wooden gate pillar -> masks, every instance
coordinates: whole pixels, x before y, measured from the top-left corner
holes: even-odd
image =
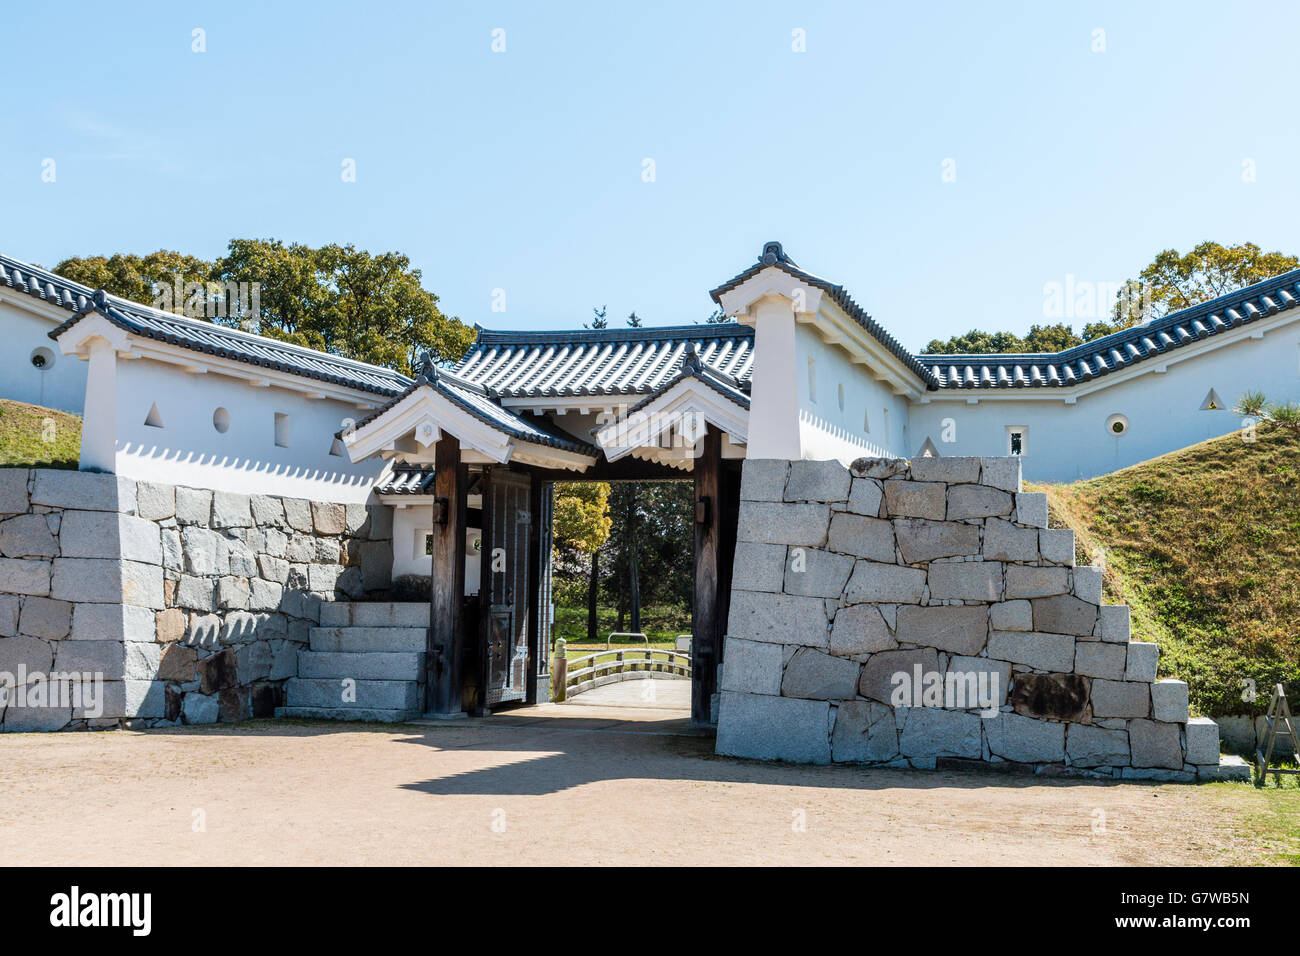
[[[464,589],[466,493],[467,475],[460,462],[460,446],[457,437],[446,436],[437,442],[435,449],[435,465],[430,606],[430,627],[427,633],[426,652],[425,712],[437,716],[449,716],[462,714],[461,687],[464,664],[461,610]]]
[[[551,564],[553,505],[553,484],[534,477],[530,489],[529,504],[531,519],[529,540],[528,651],[526,698],[527,703],[544,703],[550,701],[550,639]]]
[[[728,509],[723,498],[723,482],[721,452],[721,431],[709,424],[701,441],[701,453],[694,461],[695,508],[694,599],[692,623],[692,724],[710,725],[712,699],[717,690],[722,638],[725,623],[722,619],[720,602],[722,543],[722,530]]]
[[[496,590],[493,563],[493,553],[496,536],[497,505],[494,498],[493,466],[483,467],[480,480],[482,505],[481,510],[480,586],[479,591],[479,625],[473,665],[474,679],[466,689],[465,709],[475,716],[486,716],[488,712],[488,696],[490,680],[490,668],[492,609]]]

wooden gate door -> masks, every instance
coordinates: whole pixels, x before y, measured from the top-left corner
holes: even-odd
[[[486,527],[484,538],[484,564],[488,571],[480,590],[486,609],[486,692],[485,705],[490,708],[502,703],[525,700],[527,691],[528,645],[529,543],[531,524],[529,475],[497,468],[492,469],[484,494],[483,515]]]

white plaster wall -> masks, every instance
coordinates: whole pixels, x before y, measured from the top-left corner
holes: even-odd
[[[192,487],[350,503],[364,503],[386,464],[379,458],[352,464],[346,456],[329,455],[333,437],[347,419],[357,420],[366,414],[349,403],[331,399],[308,399],[304,394],[276,387],[255,387],[242,380],[213,373],[191,375],[178,366],[146,359],[116,358],[115,473],[129,477]],[[286,448],[275,445],[275,415],[278,411],[290,415],[290,445]],[[223,435],[214,428],[213,415],[219,406],[229,411],[230,427]],[[155,402],[165,426],[157,429],[143,423]]]
[[[754,360],[752,378],[747,457],[793,459],[802,457],[794,364],[797,360],[796,330],[789,300],[778,296],[766,296],[753,304],[748,322],[755,327]]]
[[[49,316],[20,304],[21,294],[10,291],[0,294],[0,341],[4,346],[3,372],[0,376],[0,398],[60,409],[80,415],[83,409],[87,373],[86,364],[74,358],[62,355],[57,344],[47,334],[71,314],[54,309]],[[31,365],[31,355],[37,348],[49,350],[51,361],[43,371]]]
[[[592,444],[597,443],[592,430],[606,426],[626,413],[641,398],[629,396],[620,400],[618,404],[606,408],[602,406],[591,406],[586,413],[576,410],[566,410],[562,412],[553,412],[547,417],[556,429],[577,439]],[[516,410],[527,413],[532,410],[530,406],[520,406]]]
[[[392,574],[394,579],[404,575],[428,576],[432,574],[432,557],[424,553],[422,546],[425,537],[432,528],[432,504],[416,504],[403,507],[395,507],[393,519],[393,543],[394,557]],[[466,561],[464,595],[476,594],[479,590],[480,570],[479,552],[474,544],[482,537],[480,529],[467,527],[464,554]]]
[[[1148,359],[1134,369],[1147,368],[1146,373],[1079,397],[1076,405],[1064,405],[1066,390],[1052,389],[1053,400],[993,399],[972,391],[953,392],[954,400],[936,400],[911,407],[911,436],[918,448],[930,436],[941,455],[1006,455],[1006,426],[1028,426],[1029,434],[1022,474],[1029,480],[1071,481],[1113,471],[1237,429],[1242,421],[1231,411],[1199,411],[1208,391],[1213,387],[1230,410],[1245,391],[1264,391],[1271,401],[1300,400],[1300,320],[1270,330],[1261,340],[1245,336],[1169,366],[1163,375],[1153,371],[1163,359]],[[1118,437],[1105,430],[1109,415],[1124,414],[1130,421],[1129,431]],[[952,419],[956,442],[943,443],[944,419]],[[967,396],[981,397],[978,405],[966,405]],[[1177,351],[1165,358],[1178,359]]]
[[[800,458],[812,460],[837,460],[846,465],[858,457],[910,457],[917,450],[910,447],[911,439],[906,398],[894,394],[887,385],[873,379],[865,366],[853,363],[843,350],[827,344],[811,326],[801,323],[795,329],[795,360],[792,372],[796,378],[799,410]],[[809,358],[814,361],[816,388],[814,397],[809,374]],[[843,408],[839,401],[840,385],[844,391]],[[760,423],[751,422],[751,432],[760,429]]]
[[[408,575],[427,576],[431,574],[432,558],[421,551],[418,546],[423,539],[416,536],[428,532],[432,527],[432,504],[413,504],[406,506],[395,506],[393,516],[393,548],[394,552],[393,577]]]

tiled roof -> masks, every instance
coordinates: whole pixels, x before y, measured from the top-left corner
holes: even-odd
[[[399,393],[412,382],[410,378],[392,370],[293,345],[212,323],[188,318],[122,300],[99,291],[72,317],[49,333],[51,338],[57,338],[91,312],[95,312],[127,332],[201,353],[385,396]]]
[[[747,389],[753,366],[753,328],[733,323],[671,327],[553,332],[519,332],[479,330],[475,343],[453,372],[461,379],[489,390],[494,397],[552,397],[622,395],[652,393],[674,376],[688,345],[694,345],[706,367]]]
[[[534,418],[503,407],[496,403],[483,387],[465,381],[455,374],[427,365],[418,378],[384,405],[353,425],[352,430],[361,428],[380,417],[420,388],[430,387],[480,420],[519,440],[535,444],[593,456],[599,454],[594,447],[571,436],[565,435]]]
[[[938,388],[939,383],[932,370],[910,353],[853,300],[844,287],[802,270],[783,250],[779,242],[768,242],[754,265],[710,292],[711,297],[720,304],[722,295],[740,285],[766,268],[774,267],[826,293],[840,308],[905,365],[931,390]]]
[[[90,301],[93,291],[81,285],[29,264],[0,254],[0,285],[26,293],[38,299],[73,312],[85,306]]]
[[[698,380],[727,399],[748,410],[750,406],[750,396],[742,390],[741,383],[730,376],[722,375],[704,363],[700,355],[690,345],[682,360],[677,374],[660,385],[653,394],[648,395],[628,410],[628,414],[632,414],[649,404],[678,383],[689,378]]]
[[[1055,353],[1035,354],[921,355],[945,389],[1074,386],[1289,309],[1300,305],[1300,269],[1288,272],[1152,321]]]
[[[387,396],[403,389],[412,379],[393,371],[206,322],[163,312],[105,293],[98,293],[80,284],[11,257],[0,255],[0,285],[29,294],[75,314],[49,334],[55,338],[93,310],[129,332],[200,352]]]
[[[726,323],[653,328],[548,332],[478,331],[476,342],[451,374],[439,373],[446,394],[481,418],[524,440],[590,453],[590,445],[551,432],[497,404],[499,398],[653,395],[682,378],[682,361],[692,345],[701,359],[701,380],[732,398],[747,396],[753,371],[753,327]],[[767,267],[775,267],[823,291],[933,389],[1042,387],[1075,385],[1297,306],[1300,301],[1300,270],[1295,270],[1139,326],[1053,354],[912,355],[887,333],[839,286],[803,270],[774,242],[766,244],[757,263],[711,293],[715,300]],[[75,313],[49,335],[56,338],[93,310],[130,333],[202,353],[389,397],[410,394],[412,379],[393,371],[206,322],[164,312],[95,291],[10,257],[0,255],[0,284]]]
[[[378,495],[433,495],[436,472],[431,468],[395,468],[387,477],[376,484],[374,490]]]

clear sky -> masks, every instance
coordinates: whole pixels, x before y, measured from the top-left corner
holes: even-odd
[[[50,267],[65,256],[173,249],[211,259],[236,235],[406,252],[449,314],[490,327],[576,327],[607,303],[613,325],[634,309],[651,325],[700,321],[714,308],[706,292],[752,263],[765,240],[778,238],[800,266],[842,284],[909,348],[974,327],[1022,332],[1043,318],[1045,282],[1117,282],[1135,274],[1159,250],[1214,238],[1300,254],[1300,137],[1294,112],[1300,4],[1293,3],[691,3],[28,3],[7,5],[1,18],[0,251]],[[505,313],[493,312],[493,289],[505,289]],[[345,159],[355,160],[356,182],[342,181]],[[493,52],[493,30],[504,30],[505,52]],[[203,30],[206,52],[193,52],[195,28]],[[54,182],[42,181],[45,159],[54,159]]]

